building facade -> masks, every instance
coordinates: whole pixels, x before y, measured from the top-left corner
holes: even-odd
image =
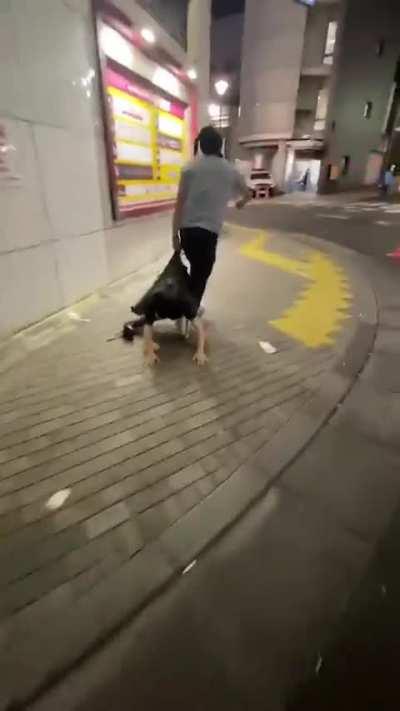
[[[215,14],[212,25],[211,42],[210,93],[209,120],[221,133],[225,140],[225,152],[228,158],[236,151],[239,105],[240,107],[240,83],[241,53],[244,25],[244,13],[240,9],[240,4],[233,5],[235,11],[219,16]],[[218,95],[215,86],[221,80],[225,81],[227,85],[226,93],[222,96]]]
[[[239,148],[238,157],[250,160],[255,167],[270,170],[277,184],[285,190],[329,191],[357,187],[376,181],[388,146],[387,132],[392,124],[383,125],[391,112],[390,101],[398,95],[393,87],[399,43],[400,7],[396,0],[288,0],[246,0],[240,97],[241,109],[238,137]]]
[[[399,63],[400,55],[400,4],[395,0],[373,0],[366,2],[359,0],[347,0],[343,13],[343,21],[338,47],[333,84],[328,109],[325,138],[326,147],[323,158],[320,182],[320,191],[331,191],[357,188],[361,186],[375,185],[379,182],[382,170],[399,160],[396,149],[397,137],[400,79]]]
[[[168,22],[155,12],[169,7],[170,25],[174,17],[173,5],[164,0],[145,10],[143,1],[117,0],[102,3],[103,13],[96,12],[100,5],[87,0],[25,0],[2,3],[0,30],[0,258],[0,339],[63,308],[164,254],[167,237],[157,210],[173,205],[181,165],[191,153],[193,136],[199,122],[197,84],[188,79],[193,50],[188,36],[187,51],[168,31]],[[178,26],[204,21],[203,43],[206,49],[210,19],[203,7],[196,15],[198,1],[185,4],[182,22],[175,17]],[[197,72],[200,86],[209,85],[207,58],[205,79],[201,75],[201,56]],[[132,217],[151,211],[152,216]]]
[[[189,0],[138,0],[138,4],[146,10],[166,31],[182,48],[186,50],[188,42],[187,33],[187,29],[189,6]]]

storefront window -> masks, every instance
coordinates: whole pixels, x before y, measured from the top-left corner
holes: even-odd
[[[167,207],[175,202],[182,165],[189,159],[191,127],[190,92],[187,86],[169,65],[163,66],[142,51],[136,40],[137,31],[128,21],[124,25],[119,12],[115,19],[107,6],[107,10],[100,9],[97,21],[97,34],[102,70],[102,83],[110,180],[114,217],[120,219]]]

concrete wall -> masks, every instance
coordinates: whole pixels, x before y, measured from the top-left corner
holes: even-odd
[[[303,68],[317,67],[322,65],[327,35],[328,25],[330,21],[338,21],[340,12],[340,0],[335,4],[317,4],[309,10],[306,26],[302,64]]]
[[[301,78],[299,86],[297,105],[297,110],[309,111],[313,113],[313,119],[315,115],[319,90],[324,86],[325,80],[320,77],[305,76]]]
[[[199,104],[199,123],[200,127],[209,124],[209,115],[208,110],[210,90],[210,56],[211,34],[211,0],[190,0],[188,15],[188,53],[189,63],[196,67],[198,71],[198,77],[197,84]]]
[[[320,134],[314,130],[314,126],[316,118],[317,103],[320,90],[324,89],[325,91],[329,91],[329,81],[326,77],[308,76],[302,76],[300,82],[297,102],[296,121],[294,132],[295,137],[299,138],[305,135],[314,135],[319,136]]]
[[[266,137],[291,137],[293,133],[297,95],[302,59],[304,34],[307,15],[307,7],[289,0],[246,0],[241,81],[241,106],[240,137],[262,135]]]
[[[214,21],[212,25],[211,38],[211,66],[213,71],[227,73],[236,72],[240,71],[242,52],[242,46],[244,27],[244,13],[239,13],[225,16]]]
[[[227,103],[234,107],[238,107],[240,99],[240,77],[242,53],[242,47],[244,24],[244,12],[225,16],[213,21],[211,32],[211,81],[210,102],[220,103],[220,98],[215,91],[214,84],[216,80],[222,77],[229,82],[229,88],[226,98]]]
[[[10,181],[0,177],[0,337],[38,320],[83,297],[104,284],[135,269],[162,251],[170,235],[159,231],[159,218],[131,220],[119,225],[113,223],[106,175],[105,154],[95,57],[94,36],[88,0],[0,0],[0,126],[6,129],[7,140],[12,149],[9,154],[12,175]],[[117,0],[117,4],[137,22],[154,24],[150,17],[131,0]],[[156,27],[158,39],[177,61],[185,61],[185,53],[160,27]]]
[[[400,48],[399,43],[400,6],[398,0],[371,0],[367,3],[363,0],[347,0],[347,5],[336,72],[335,85],[327,123],[335,122],[336,129],[328,133],[329,147],[324,163],[324,176],[328,164],[339,165],[342,156],[349,155],[351,159],[349,174],[334,182],[322,183],[322,189],[344,189],[358,187],[363,184],[370,151],[381,148],[384,144],[382,130]],[[366,101],[373,101],[373,110],[370,120],[362,118]],[[382,39],[386,42],[383,56],[377,56],[376,49],[377,42]]]

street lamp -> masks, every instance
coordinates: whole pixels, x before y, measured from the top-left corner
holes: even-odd
[[[155,36],[154,32],[149,28],[146,27],[141,30],[141,35],[144,40],[148,43],[150,44],[154,44],[156,39]]]
[[[214,87],[216,92],[219,97],[224,97],[230,86],[228,81],[224,79],[220,79],[214,83]],[[220,103],[219,108],[219,128],[222,128],[222,103]]]
[[[188,78],[192,81],[194,81],[197,79],[198,75],[196,69],[193,67],[192,67],[188,69],[187,74]]]
[[[229,88],[229,82],[223,79],[219,79],[221,80],[216,81],[214,86],[216,91],[219,96],[224,96]]]

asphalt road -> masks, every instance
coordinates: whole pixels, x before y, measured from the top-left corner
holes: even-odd
[[[396,518],[379,554],[343,617],[350,581],[361,577],[374,549],[368,535],[352,535],[351,526],[339,533],[336,517],[320,505],[308,507],[283,481],[283,487],[275,488],[179,579],[91,661],[80,669],[51,696],[31,708],[40,711],[52,710],[105,711],[111,708],[157,711],[166,708],[214,711],[341,711],[346,708],[387,711],[398,707],[391,694],[381,693],[383,684],[396,679],[395,660],[398,642],[393,637],[392,619],[397,631],[400,621],[396,592],[398,588],[397,575],[393,575],[398,547],[392,545],[399,527]],[[380,280],[385,280],[385,255],[400,244],[400,215],[369,210],[317,205],[302,207],[269,203],[235,215],[235,220],[256,227],[313,235],[377,258]],[[344,502],[351,498],[351,474],[354,468],[364,477],[373,517],[377,493],[392,483],[385,506],[396,508],[398,460],[392,441],[386,449],[385,431],[378,447],[373,436],[362,440],[359,431],[365,399],[364,391],[351,404],[349,414],[343,406],[341,419],[322,440],[316,439],[311,452],[293,464],[301,479],[317,461],[324,462],[323,475],[329,477],[331,459],[332,486],[337,485],[338,472],[346,473],[346,488],[336,513],[340,517]],[[373,623],[377,601],[385,599],[390,585],[390,600],[378,622]],[[375,401],[371,406],[371,429],[376,431],[381,414]],[[387,658],[387,667],[374,648],[374,639],[379,640],[378,650]],[[358,492],[353,493],[355,510],[362,502]],[[394,290],[387,298],[394,310]],[[393,280],[393,265],[387,265],[388,275]],[[332,628],[337,630],[332,647]],[[345,562],[344,575],[338,572]],[[382,554],[387,568],[382,570]]]
[[[369,256],[386,259],[386,255],[400,245],[400,204],[386,203],[374,199],[357,202],[351,201],[335,200],[331,198],[307,202],[300,198],[298,202],[283,202],[280,197],[276,201],[270,200],[263,204],[252,205],[241,212],[232,211],[231,219],[238,223],[261,228],[268,228],[291,233],[302,233],[327,240]]]

